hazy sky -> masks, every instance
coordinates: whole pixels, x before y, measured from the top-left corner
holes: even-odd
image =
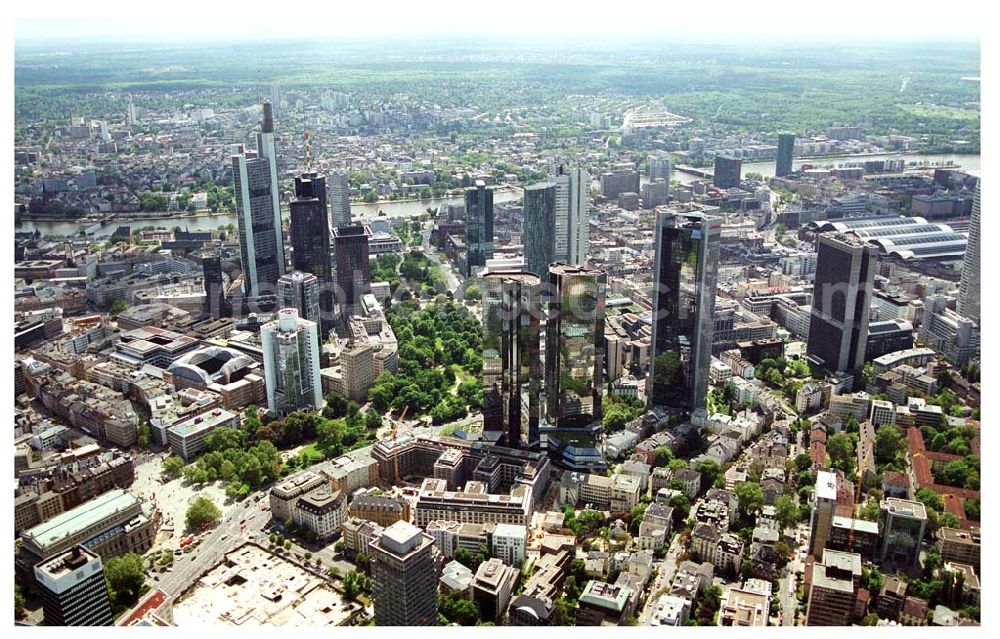
[[[830,2],[748,0],[743,2],[676,0],[610,2],[583,0],[550,1],[505,0],[489,2],[427,0],[355,2],[263,3],[245,0],[228,8],[220,4],[179,0],[146,4],[135,0],[128,2],[85,3],[45,2],[45,16],[20,8],[15,24],[15,38],[20,41],[55,38],[113,38],[125,40],[192,40],[207,41],[306,38],[352,38],[459,34],[504,37],[612,38],[722,40],[884,40],[979,39],[985,9],[974,2],[962,2],[960,11],[950,11],[938,1],[887,2],[883,0],[841,0]]]

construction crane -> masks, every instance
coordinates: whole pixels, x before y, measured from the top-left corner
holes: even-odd
[[[391,429],[391,437],[394,443],[394,449],[397,437],[397,427],[402,425],[403,421],[408,410],[409,406],[407,404],[404,408],[397,421],[392,422]],[[395,485],[399,486],[401,482],[399,470],[399,450],[394,450],[393,455],[394,477]]]

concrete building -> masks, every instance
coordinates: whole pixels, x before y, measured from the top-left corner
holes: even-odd
[[[831,372],[853,372],[860,368],[865,360],[872,290],[878,252],[874,246],[848,235],[833,233],[819,235],[817,265],[807,349],[810,359],[824,366]]]
[[[34,567],[34,572],[41,594],[45,626],[113,626],[113,617],[101,559],[98,555],[78,545]]]
[[[822,560],[823,551],[827,544],[832,526],[833,517],[836,513],[837,499],[837,476],[833,473],[820,470],[817,474],[816,485],[813,498],[810,537],[809,552],[817,562]]]
[[[809,591],[805,625],[812,626],[850,626],[854,620],[855,603],[862,572],[861,558],[859,554],[834,551],[826,551],[822,561],[816,561],[812,567],[811,583]]]
[[[273,486],[269,492],[269,504],[273,518],[277,521],[284,522],[292,518],[295,505],[302,496],[329,484],[329,480],[322,474],[308,469],[288,477]]]
[[[472,584],[473,600],[479,609],[480,617],[483,621],[502,622],[511,598],[511,594],[519,574],[519,570],[504,564],[499,558],[492,558],[480,564]]]
[[[493,531],[492,538],[492,556],[500,559],[504,564],[519,569],[525,559],[527,532],[527,527],[508,524],[497,524]]]
[[[239,415],[224,409],[218,408],[208,412],[194,415],[174,423],[166,429],[167,442],[173,454],[178,456],[189,462],[202,452],[208,449],[206,438],[213,431],[221,427],[238,428],[240,423]]]
[[[968,318],[978,324],[980,323],[980,259],[981,223],[980,203],[981,179],[977,181],[969,225],[967,246],[963,259],[957,307],[958,314]]]
[[[433,539],[408,522],[399,521],[383,531],[382,535],[370,548],[374,581],[375,621],[378,626],[437,626],[437,607],[436,594],[437,573],[432,553]]]
[[[297,500],[293,509],[293,519],[297,525],[310,529],[321,540],[326,540],[339,533],[347,515],[346,510],[347,500],[342,491],[332,491],[325,487],[303,495]]]

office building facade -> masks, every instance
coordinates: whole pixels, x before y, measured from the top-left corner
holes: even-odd
[[[279,308],[295,308],[298,312],[300,317],[321,324],[321,290],[320,283],[316,276],[312,274],[296,270],[279,277],[277,294]]]
[[[790,133],[783,133],[778,135],[778,145],[776,161],[775,177],[782,177],[792,173],[793,167],[795,135]]]
[[[957,307],[957,313],[979,324],[980,320],[980,243],[981,239],[980,216],[980,201],[981,179],[977,181],[968,233],[968,240],[962,266]]]
[[[865,362],[869,321],[869,311],[876,268],[877,248],[860,240],[837,233],[824,233],[818,237],[818,253],[807,352],[811,360],[826,367],[830,372],[854,372]]]
[[[312,275],[316,278],[320,293],[319,305],[323,313],[323,322],[318,314],[302,314],[307,319],[319,322],[324,334],[333,326],[333,263],[330,238],[330,223],[327,205],[327,189],[325,177],[316,173],[305,173],[295,178],[295,196],[290,203],[290,231],[292,247],[291,264],[293,270]],[[279,305],[284,306],[280,301],[279,293]]]
[[[262,326],[260,330],[265,370],[265,379],[269,411],[276,416],[283,416],[299,410],[319,410],[322,406],[322,388],[320,374],[320,350],[317,323],[299,317],[297,309],[285,308],[278,311],[278,319]]]
[[[689,413],[705,406],[708,385],[714,327],[714,307],[722,220],[700,213],[664,212],[658,216],[656,237],[651,368],[648,385],[649,404],[674,411]]]
[[[715,156],[713,185],[718,188],[728,189],[729,188],[738,188],[741,182],[742,160],[736,158],[725,156]]]
[[[348,176],[347,172],[335,172],[330,175],[328,181],[331,230],[340,226],[350,225],[351,221],[350,189]]]
[[[476,271],[477,267],[484,267],[487,260],[492,258],[494,253],[494,244],[493,229],[494,219],[493,190],[487,188],[484,180],[477,180],[475,186],[465,189],[466,222],[465,229],[466,257],[464,274],[468,276]]]
[[[553,179],[556,187],[553,261],[585,267],[589,238],[589,198],[590,176],[588,172],[582,169],[567,169],[560,165]],[[534,271],[539,274],[545,271]]]
[[[522,241],[524,246],[525,262],[528,271],[537,274],[547,273],[549,264],[555,261],[555,228],[556,184],[550,180],[525,187],[523,197],[523,226]]]
[[[244,290],[247,296],[257,297],[263,293],[273,293],[277,280],[285,271],[285,259],[281,228],[280,195],[278,184],[276,151],[274,139],[273,117],[270,103],[264,102],[261,129],[257,136],[257,153],[247,152],[241,145],[231,159],[234,181],[234,186],[244,282]]]
[[[41,595],[45,626],[113,626],[112,611],[100,556],[79,545],[54,557],[35,567],[35,575]]]
[[[361,298],[371,290],[371,280],[369,260],[369,238],[370,232],[365,226],[358,224],[337,227],[334,231],[334,238],[336,258],[336,293],[341,321],[346,322],[351,316],[361,313]]]
[[[409,522],[399,521],[385,529],[377,540],[371,544],[369,550],[372,557],[372,572],[374,581],[375,623],[381,626],[437,626],[437,573],[432,553],[433,539]]]
[[[601,270],[556,263],[549,267],[549,289],[552,296],[546,325],[545,364],[545,420],[548,427],[565,428],[583,427],[601,419],[601,394],[603,367],[606,273]]]
[[[542,373],[540,357],[540,328],[539,277],[533,274],[517,272],[499,272],[486,275],[483,279],[483,423],[484,440],[515,448],[537,447],[539,443],[539,396]]]

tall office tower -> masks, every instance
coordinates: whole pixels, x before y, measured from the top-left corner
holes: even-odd
[[[397,521],[383,531],[381,535],[370,546],[374,587],[375,623],[381,626],[437,626],[437,572],[432,554],[433,538],[406,521]]]
[[[239,230],[245,294],[256,297],[263,293],[273,293],[277,280],[285,271],[285,261],[281,227],[280,202],[277,174],[277,164],[271,107],[268,102],[264,102],[261,129],[257,136],[258,153],[246,152],[241,144],[232,159],[235,196]]]
[[[826,547],[831,531],[837,504],[837,477],[834,473],[825,471],[818,471],[812,507],[809,552],[817,562],[822,560],[824,548]]]
[[[590,176],[587,171],[580,169],[568,169],[560,165],[553,179],[556,185],[555,206],[554,261],[585,267],[589,238],[589,200]]]
[[[297,309],[285,308],[278,311],[278,319],[264,324],[260,330],[265,370],[265,379],[269,411],[275,416],[280,417],[299,410],[320,410],[323,401],[320,373],[320,348],[317,323],[300,318]]]
[[[977,181],[968,233],[968,240],[962,266],[958,301],[957,308],[958,314],[972,320],[978,324],[980,323],[980,238],[980,199],[981,179]]]
[[[601,392],[603,368],[606,274],[601,270],[554,262],[549,269],[549,287],[552,298],[546,325],[545,363],[545,417],[547,426],[559,428],[585,427],[601,420]]]
[[[365,226],[356,224],[334,228],[334,236],[336,263],[336,289],[337,301],[340,308],[342,322],[346,322],[352,315],[360,314],[362,296],[371,291],[371,281],[369,261],[369,238],[370,230]]]
[[[277,84],[272,84],[270,88],[270,102],[275,110],[276,111],[281,105],[281,95],[280,86]]]
[[[33,569],[40,590],[43,607],[45,626],[113,626],[113,616],[100,556],[82,546],[78,545],[38,565]]]
[[[216,253],[204,256],[202,260],[204,289],[206,294],[207,312],[214,319],[232,316],[232,307],[226,295],[224,277],[221,262],[221,257],[217,251]]]
[[[853,237],[836,233],[824,233],[819,236],[817,260],[807,351],[809,358],[832,372],[854,372],[863,365],[866,351],[869,319],[869,311],[876,268],[877,248]]]
[[[726,156],[715,156],[713,185],[718,188],[739,188],[741,180],[742,162],[740,159]]]
[[[648,170],[650,181],[654,181],[658,179],[664,179],[669,183],[672,177],[672,164],[670,158],[661,156],[650,156],[648,159]]]
[[[279,278],[278,285],[277,299],[279,308],[292,308],[298,311],[299,317],[321,325],[321,305],[320,300],[321,286],[319,281],[315,275],[298,271],[292,271]]]
[[[483,277],[483,420],[483,439],[513,448],[537,448],[539,444],[539,388],[541,383],[539,277],[531,273],[515,272],[495,272]]]
[[[656,233],[651,366],[647,391],[650,406],[662,407],[670,411],[689,413],[705,407],[708,385],[715,316],[714,312],[721,232],[721,219],[698,212],[686,213],[669,211],[659,214]]]
[[[483,180],[476,180],[475,186],[465,189],[466,222],[465,229],[466,250],[467,254],[464,275],[468,276],[475,272],[476,268],[485,266],[486,260],[492,258],[494,253],[493,225],[494,221],[493,190],[487,188]]]
[[[599,177],[600,190],[600,194],[609,200],[614,200],[622,193],[639,193],[641,180],[639,172],[635,170],[633,163],[620,163],[616,169],[604,173]]]
[[[778,145],[776,161],[775,177],[781,177],[792,173],[793,167],[795,135],[788,133],[783,133],[778,135]]]
[[[862,560],[860,554],[828,550],[821,559],[817,558],[811,568],[812,572],[808,579],[810,583],[805,621],[806,626],[848,626],[858,620],[856,612],[859,608],[857,599],[862,573]]]
[[[522,240],[524,247],[526,268],[529,272],[537,274],[547,273],[549,264],[555,261],[555,228],[556,184],[550,180],[525,187],[523,194],[523,227]]]
[[[294,270],[315,275],[320,292],[319,307],[323,314],[304,314],[305,318],[320,323],[321,333],[323,337],[334,327],[333,263],[330,239],[330,223],[328,218],[326,178],[315,173],[304,173],[295,179],[295,196],[289,205],[291,222],[292,266]]]
[[[349,178],[347,172],[335,172],[330,175],[328,185],[329,191],[330,217],[331,229],[340,226],[349,225],[351,222],[351,211]]]

